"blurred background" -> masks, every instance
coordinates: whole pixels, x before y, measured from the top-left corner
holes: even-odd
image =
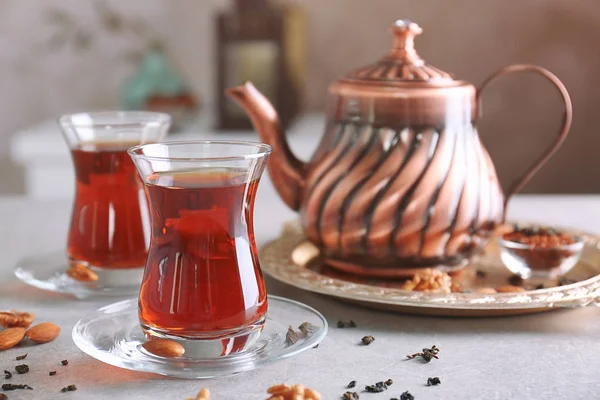
[[[52,121],[61,114],[75,111],[129,108],[168,110],[177,116],[179,132],[210,132],[247,130],[247,120],[220,95],[222,88],[251,78],[268,93],[291,126],[309,114],[320,122],[328,83],[352,69],[375,61],[384,54],[392,42],[388,29],[395,19],[409,19],[418,23],[425,31],[416,41],[417,51],[427,62],[477,85],[500,67],[513,63],[533,63],[546,67],[561,78],[571,93],[575,112],[572,132],[563,148],[524,190],[537,193],[600,193],[600,183],[595,174],[600,168],[600,158],[595,155],[600,143],[595,125],[600,107],[600,56],[594,45],[600,41],[600,0],[526,0],[509,2],[502,0],[325,0],[201,0],[0,0],[0,193],[18,194],[35,192],[36,182],[73,180],[64,166],[70,164],[65,146]],[[501,180],[506,183],[523,171],[556,135],[562,116],[562,103],[555,89],[540,77],[521,74],[505,78],[486,90],[480,133],[495,162]],[[305,130],[294,129],[294,133],[314,142],[324,127],[310,123]]]

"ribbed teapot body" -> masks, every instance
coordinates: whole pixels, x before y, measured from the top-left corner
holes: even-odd
[[[353,273],[372,275],[400,276],[414,273],[415,268],[446,266],[451,267],[459,266],[475,251],[484,245],[491,232],[503,217],[503,195],[491,159],[480,141],[475,126],[469,123],[444,127],[423,126],[390,127],[373,125],[357,121],[337,121],[333,119],[328,122],[324,137],[314,156],[307,174],[301,207],[302,225],[307,237],[320,248],[328,263]]]

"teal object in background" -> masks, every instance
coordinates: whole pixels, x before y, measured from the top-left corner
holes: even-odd
[[[161,45],[154,45],[144,57],[139,68],[131,79],[127,81],[122,90],[122,102],[125,109],[132,110],[144,110],[148,108],[148,100],[154,97],[168,98],[180,96],[189,93],[188,88],[184,81],[171,67],[163,50]]]

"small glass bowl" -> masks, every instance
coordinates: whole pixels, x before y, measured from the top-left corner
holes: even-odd
[[[500,251],[500,257],[503,263],[510,271],[524,279],[536,278],[543,279],[556,279],[568,273],[578,262],[581,258],[584,246],[584,242],[583,238],[577,236],[573,236],[574,243],[558,245],[553,247],[543,247],[509,240],[502,238],[498,239]]]

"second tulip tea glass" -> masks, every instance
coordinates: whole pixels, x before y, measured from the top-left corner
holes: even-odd
[[[221,356],[244,351],[256,341],[264,323],[267,310],[267,296],[258,258],[253,229],[253,209],[259,181],[271,149],[268,145],[249,142],[199,141],[143,145],[134,147],[129,152],[144,182],[149,204],[151,219],[151,241],[139,298],[139,317],[142,328],[149,338],[158,337],[176,340],[188,347],[192,344],[200,353]]]
[[[66,141],[70,148],[75,171],[75,196],[68,239],[67,254],[72,268],[82,267],[91,268],[100,275],[106,276],[115,271],[121,271],[112,278],[112,284],[131,284],[123,281],[125,273],[131,272],[136,278],[132,285],[139,287],[139,279],[146,260],[149,238],[149,214],[142,182],[127,151],[131,146],[159,141],[166,135],[171,119],[167,114],[147,112],[123,112],[117,111],[66,115],[60,118],[59,123]]]
[[[147,254],[150,236],[150,218],[143,183],[127,151],[131,146],[160,141],[168,132],[172,117],[163,113],[131,111],[105,111],[64,115],[57,121],[70,151],[74,169],[75,190],[67,241],[66,250],[49,253],[28,255],[17,263],[15,274],[21,280],[35,287],[50,291],[70,294],[80,298],[95,296],[118,296],[138,293]]]

